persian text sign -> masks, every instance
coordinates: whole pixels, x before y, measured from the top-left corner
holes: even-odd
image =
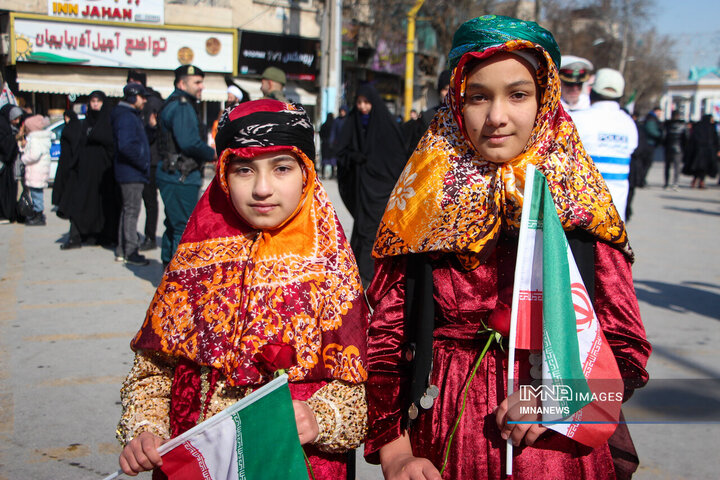
[[[48,0],[48,16],[88,20],[118,21],[130,23],[134,22],[160,24],[164,24],[164,0]]]
[[[16,17],[14,21],[14,35],[12,41],[12,57],[15,62],[30,62],[75,64],[79,65],[164,70],[172,70],[183,64],[194,64],[206,71],[233,73],[235,33],[229,29],[215,31],[183,30],[106,25],[86,23],[50,21]]]

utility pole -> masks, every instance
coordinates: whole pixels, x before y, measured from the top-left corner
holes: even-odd
[[[415,4],[410,10],[407,15],[408,24],[407,29],[406,58],[405,83],[404,119],[407,122],[410,118],[410,113],[412,109],[414,80],[414,64],[415,42],[415,22],[418,11],[422,6],[425,0],[416,0]]]
[[[342,0],[326,0],[323,16],[323,30],[324,34],[321,40],[321,48],[324,57],[321,63],[321,89],[322,93],[321,122],[325,119],[328,113],[335,113],[338,108],[342,90]]]

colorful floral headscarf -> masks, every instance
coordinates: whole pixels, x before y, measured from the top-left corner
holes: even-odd
[[[375,257],[427,252],[455,252],[466,268],[474,268],[491,252],[501,232],[518,232],[521,214],[526,165],[531,162],[545,175],[565,230],[584,229],[597,238],[614,245],[632,258],[624,225],[613,203],[605,182],[579,140],[574,124],[560,104],[560,84],[556,59],[560,53],[551,34],[534,23],[498,16],[483,16],[465,23],[456,33],[448,64],[454,67],[446,105],[441,107],[407,164],[389,200],[374,247]],[[535,125],[524,151],[506,164],[497,164],[483,159],[475,150],[464,128],[463,111],[467,65],[501,52],[512,52],[519,50],[536,55],[540,61],[535,74],[541,97]]]
[[[193,212],[176,253],[167,268],[146,315],[145,322],[132,343],[133,350],[157,350],[221,370],[232,385],[257,385],[269,380],[269,373],[263,364],[265,346],[290,345],[295,349],[296,362],[288,371],[290,381],[337,379],[353,383],[363,382],[367,376],[365,348],[368,313],[355,260],[327,194],[315,175],[312,124],[302,107],[273,100],[259,100],[241,104],[223,115],[217,139],[219,158],[215,177]],[[247,158],[273,151],[291,151],[299,159],[304,170],[305,183],[301,200],[295,212],[280,226],[267,230],[255,230],[243,220],[231,204],[226,178],[228,163],[236,156]]]

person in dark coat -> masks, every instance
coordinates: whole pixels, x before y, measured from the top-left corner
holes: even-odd
[[[646,187],[646,179],[655,157],[655,151],[663,145],[663,133],[662,124],[660,118],[662,114],[662,108],[655,106],[646,116],[644,120],[643,127],[645,131],[647,141],[651,151],[650,155],[643,159],[644,163],[642,167],[640,182],[639,187]]]
[[[137,223],[142,201],[143,188],[149,181],[150,163],[150,146],[148,141],[142,116],[142,111],[146,101],[146,92],[142,84],[130,83],[123,88],[124,97],[112,111],[111,116],[115,142],[114,173],[122,194],[122,209],[119,225],[118,244],[116,250],[116,261],[134,265],[148,265],[148,260],[138,253]]]
[[[397,180],[402,172],[407,159],[406,150],[400,128],[375,89],[369,83],[358,87],[355,105],[350,112],[342,130],[338,146],[338,186],[343,201],[353,217],[354,221],[351,239],[351,245],[359,266],[361,278],[366,286],[372,280],[374,273],[374,262],[371,253],[378,227],[388,200]]]
[[[664,128],[665,133],[664,140],[665,153],[664,158],[664,188],[670,187],[670,170],[673,169],[672,182],[673,189],[677,190],[678,184],[679,173],[686,141],[686,132],[685,123],[680,117],[680,112],[676,110],[671,114],[671,119],[666,121]]]
[[[119,190],[114,177],[113,168],[114,139],[110,117],[111,106],[106,100],[106,95],[100,91],[92,91],[90,96],[87,114],[81,125],[81,138],[77,161],[70,171],[58,209],[58,216],[70,219],[69,239],[59,247],[64,250],[78,248],[85,242],[112,245],[117,241],[117,231],[121,206]]]
[[[17,183],[14,173],[14,164],[18,154],[18,145],[16,137],[23,113],[21,108],[10,104],[6,104],[0,110],[0,220],[7,222],[13,222],[17,220]]]
[[[148,183],[145,184],[142,194],[142,199],[146,210],[144,232],[145,238],[139,247],[140,251],[152,250],[157,247],[156,235],[159,211],[158,192],[156,177],[157,167],[160,161],[160,154],[158,146],[158,115],[162,108],[164,101],[159,92],[147,86],[147,77],[145,73],[137,70],[128,70],[127,83],[140,83],[145,90],[147,100],[143,108],[142,115],[146,132],[150,146],[151,164]]]
[[[706,114],[693,126],[684,157],[684,163],[682,173],[686,175],[691,175],[694,177],[691,184],[691,188],[705,188],[705,184],[704,180],[706,176],[715,177],[719,171],[717,165],[720,147],[716,127],[712,115]]]
[[[82,134],[82,125],[77,115],[72,109],[68,109],[63,114],[65,122],[60,138],[60,155],[53,185],[51,201],[53,205],[59,206],[61,199],[66,187],[71,170],[76,166]]]
[[[336,167],[336,159],[332,150],[332,134],[334,122],[334,114],[331,112],[327,114],[326,121],[321,126],[319,130],[319,135],[321,143],[321,168],[320,173],[322,179],[326,179],[325,174],[326,166],[331,166],[331,178],[334,178],[334,171]]]

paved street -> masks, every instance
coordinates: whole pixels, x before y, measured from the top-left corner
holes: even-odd
[[[65,252],[58,249],[67,234],[68,224],[47,210],[48,226],[0,225],[0,479],[99,479],[116,470],[119,447],[113,436],[119,413],[119,387],[133,360],[128,341],[138,329],[162,271],[158,250],[149,251],[150,267],[129,267],[114,262],[113,251],[94,246]],[[707,190],[691,190],[686,177],[679,191],[661,189],[661,165],[656,163],[650,173],[650,187],[636,192],[635,215],[629,225],[630,239],[637,258],[634,268],[635,283],[649,338],[655,349],[648,368],[656,379],[720,378],[720,256],[717,251],[720,234],[720,188],[712,180]],[[718,479],[720,424],[638,424],[630,426],[642,463],[636,479]],[[705,383],[667,384],[661,397],[676,399],[681,412],[714,393],[700,390]],[[657,407],[658,394],[644,395],[641,390],[625,406],[637,418]],[[369,480],[382,478],[378,469],[359,462],[358,479]],[[349,234],[350,218],[340,205],[335,182],[326,182]],[[49,189],[45,195],[46,206],[50,197]]]

